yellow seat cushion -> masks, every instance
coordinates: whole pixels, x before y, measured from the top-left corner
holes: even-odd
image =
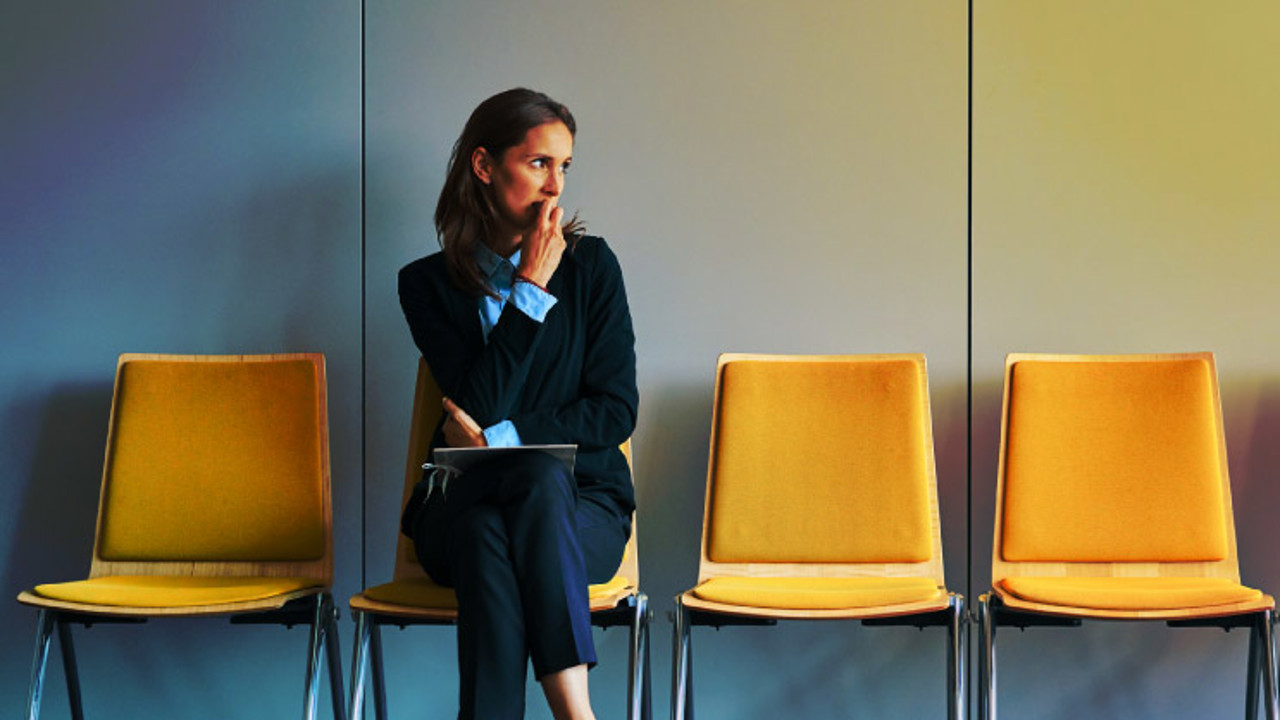
[[[327,548],[323,509],[328,468],[322,452],[323,414],[317,390],[317,367],[309,360],[206,362],[146,359],[125,361],[119,369],[103,491],[103,519],[98,545],[99,558],[111,561],[302,561],[322,558]]]
[[[1160,361],[1064,362],[1022,360],[1011,368],[1005,462],[1002,558],[1011,562],[1194,562],[1223,560],[1228,551],[1215,379],[1209,362],[1203,358]]]
[[[439,609],[457,609],[457,600],[454,589],[439,585],[427,577],[414,577],[391,582],[366,589],[363,594],[368,599],[380,602],[411,607]],[[606,583],[589,585],[589,600],[611,595],[627,587],[628,583],[627,578],[616,576]]]
[[[832,610],[886,606],[937,600],[946,594],[931,578],[912,577],[898,578],[874,577],[844,578],[820,577],[719,577],[706,580],[693,589],[693,594],[700,599],[731,605],[779,609],[810,610]]]
[[[35,594],[50,599],[86,604],[116,607],[175,608],[228,604],[263,600],[309,588],[324,586],[320,581],[312,578],[134,576],[106,576],[86,580],[62,583],[37,585],[34,589]]]
[[[1025,601],[1066,607],[1133,611],[1199,608],[1255,601],[1262,597],[1262,592],[1222,578],[1198,578],[1154,577],[1150,578],[1114,577],[1013,577],[1000,580],[996,586]]]
[[[930,518],[931,448],[928,439],[923,357],[897,356],[865,362],[844,358],[818,361],[741,359],[724,361],[720,372],[714,445],[712,449],[708,557],[715,562],[923,562],[932,558],[933,540]]]

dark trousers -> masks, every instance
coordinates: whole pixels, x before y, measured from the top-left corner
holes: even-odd
[[[591,632],[587,584],[608,581],[617,570],[630,530],[629,518],[620,515],[609,503],[579,492],[573,476],[561,462],[544,453],[531,451],[504,455],[477,465],[449,483],[443,510],[414,532],[421,565],[436,582],[455,588],[459,604],[457,641],[460,682],[460,720],[509,720],[523,718],[527,664],[531,658],[536,678],[581,664],[595,665],[596,657]]]

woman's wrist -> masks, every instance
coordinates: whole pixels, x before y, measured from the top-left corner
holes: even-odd
[[[513,279],[518,282],[524,282],[532,285],[545,292],[549,292],[544,283],[539,282],[526,272],[518,270]]]

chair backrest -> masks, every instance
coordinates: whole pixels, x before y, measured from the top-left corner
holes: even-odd
[[[257,575],[319,578],[328,584],[332,578],[331,504],[325,364],[321,354],[207,356],[124,354],[118,359],[91,575]]]
[[[425,360],[419,357],[411,421],[409,445],[405,468],[405,474],[401,507],[405,505],[422,474],[421,465],[430,460],[430,444],[442,414],[442,394],[435,381]],[[426,573],[419,565],[413,543],[401,533],[397,532],[397,547],[393,573],[393,580],[426,577]],[[617,575],[627,578],[631,587],[638,587],[637,531],[633,516],[632,531]],[[630,463],[632,458],[629,439],[621,448]]]
[[[945,586],[928,387],[924,355],[778,355],[724,354],[718,362],[709,457],[699,581],[718,576],[875,576],[930,577]]]
[[[993,561],[993,582],[1015,576],[1206,576],[1239,580],[1234,527],[1216,369],[1212,353],[1143,355],[1061,355],[1011,354],[1006,361]]]

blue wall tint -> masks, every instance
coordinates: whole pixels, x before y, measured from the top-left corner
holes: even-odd
[[[354,591],[360,572],[360,7],[348,2],[76,2],[7,3],[0,23],[0,301],[0,592],[9,604],[0,616],[0,717],[17,717],[25,701],[35,612],[12,602],[13,595],[34,583],[78,579],[88,571],[115,357],[122,352],[235,353],[320,351],[328,361],[338,596]],[[229,628],[223,620],[183,620],[138,627],[98,627],[77,633],[85,698],[91,718],[284,718],[300,711],[307,633],[269,628]],[[44,707],[48,718],[66,717],[60,665],[53,665]]]

